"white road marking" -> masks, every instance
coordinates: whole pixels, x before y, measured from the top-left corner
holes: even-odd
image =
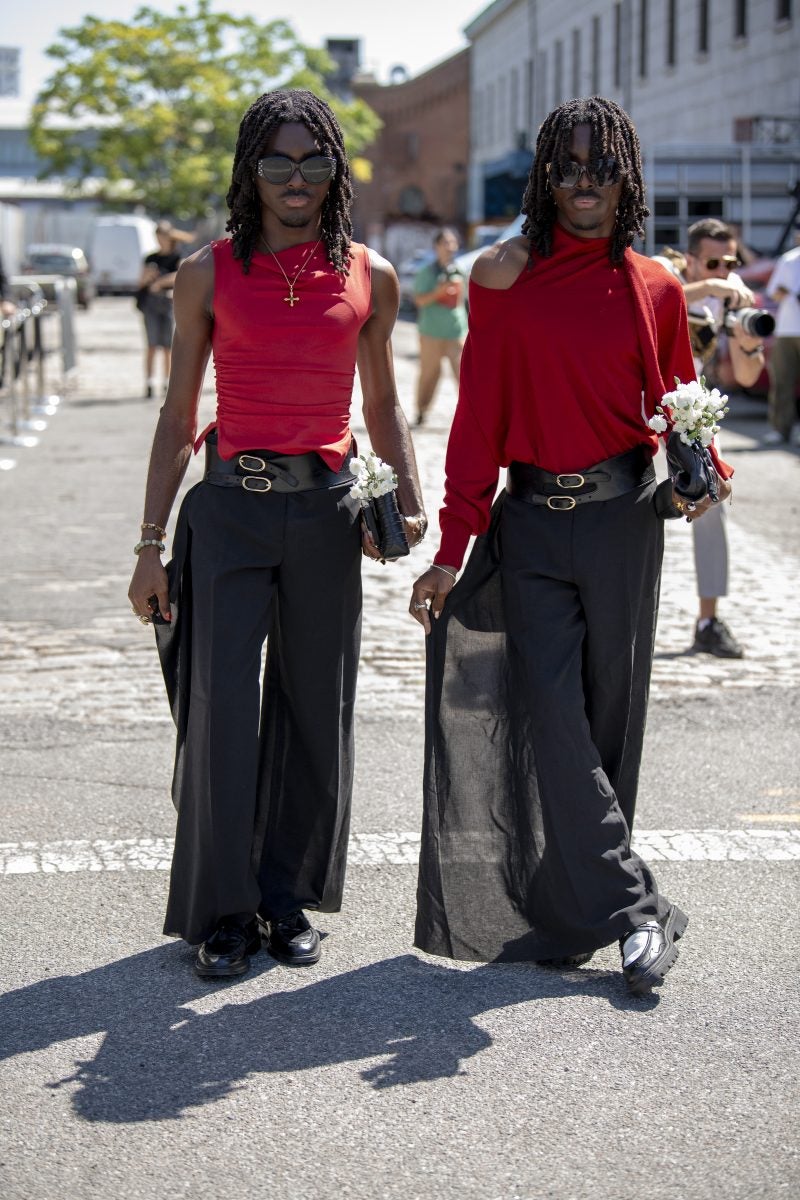
[[[138,870],[169,871],[173,846],[173,838],[152,838],[70,840],[42,843],[31,841],[0,843],[0,876]],[[648,861],[699,862],[777,862],[800,861],[800,833],[799,829],[717,829],[640,831],[634,838],[634,849]],[[350,866],[398,865],[416,865],[420,847],[419,834],[411,832],[387,831],[352,835],[349,846]]]

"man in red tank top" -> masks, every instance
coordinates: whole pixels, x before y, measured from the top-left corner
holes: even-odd
[[[426,524],[410,435],[395,391],[390,342],[400,291],[391,264],[351,239],[351,179],[340,128],[330,107],[307,90],[282,90],[265,94],[249,108],[240,125],[228,198],[230,236],[183,260],[175,282],[172,370],[151,453],[138,558],[128,595],[139,620],[155,623],[159,653],[178,733],[172,796],[179,814],[164,932],[199,945],[195,969],[206,978],[242,975],[264,939],[272,956],[293,967],[317,962],[321,939],[302,910],[338,911],[343,890],[353,772],[353,714],[361,619],[360,555],[379,556],[361,525],[359,502],[352,497],[350,406],[356,360],[362,385],[365,419],[374,452],[397,469],[399,505],[411,546],[423,537]],[[175,530],[172,559],[165,570],[160,558],[168,518],[194,448],[205,445],[206,476],[185,495]],[[197,409],[204,371],[213,352],[217,383],[217,419],[196,441]],[[263,689],[259,678],[264,639],[269,647]]]
[[[476,960],[532,960],[547,966],[577,966],[589,960],[595,950],[620,940],[624,978],[633,994],[648,993],[673,965],[688,918],[659,892],[651,871],[630,845],[651,666],[665,515],[676,515],[670,483],[657,489],[651,460],[658,439],[646,423],[675,378],[695,379],[681,285],[630,248],[647,215],[638,140],[628,115],[611,101],[595,97],[563,104],[542,123],[524,202],[524,234],[485,251],[471,273],[469,332],[462,362],[459,400],[448,445],[441,545],[433,565],[414,584],[410,611],[431,637],[425,800],[416,943],[429,952]],[[470,535],[479,535],[463,579],[454,587]],[[501,467],[508,467],[508,482],[489,515]],[[692,514],[697,520],[711,502],[705,498]]]

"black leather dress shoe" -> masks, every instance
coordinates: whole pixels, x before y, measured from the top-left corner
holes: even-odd
[[[568,956],[539,960],[535,960],[537,965],[545,967],[564,968],[572,968],[584,965],[592,959],[594,951]]]
[[[258,921],[268,952],[276,959],[288,966],[300,966],[313,965],[319,961],[321,954],[321,947],[319,934],[311,925],[302,910],[298,909],[277,920],[270,920],[259,915]]]
[[[212,936],[200,946],[194,966],[198,975],[205,978],[224,978],[242,975],[250,968],[250,955],[257,953],[261,946],[261,941],[257,920],[253,918],[245,924],[235,921],[222,920]]]
[[[682,936],[688,924],[688,917],[673,904],[662,921],[652,921],[639,926],[620,940],[623,974],[630,990],[634,995],[643,996],[649,994],[653,988],[661,985],[666,974],[674,964],[678,956],[677,942]]]

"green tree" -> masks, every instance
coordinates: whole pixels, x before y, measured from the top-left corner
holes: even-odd
[[[224,205],[239,122],[246,108],[263,92],[277,86],[308,87],[329,101],[342,124],[349,155],[356,156],[374,139],[381,121],[363,101],[342,102],[328,92],[323,78],[332,65],[325,51],[302,46],[285,20],[263,24],[252,18],[211,11],[211,0],[197,0],[194,10],[182,4],[173,16],[144,5],[129,23],[87,16],[79,26],[63,29],[47,53],[61,63],[42,89],[33,107],[30,134],[32,145],[48,164],[46,173],[68,177],[77,191],[88,187],[105,202],[143,203],[150,211],[191,219]]]

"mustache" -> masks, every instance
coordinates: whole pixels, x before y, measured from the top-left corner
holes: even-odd
[[[311,199],[311,194],[305,190],[288,190],[283,193],[280,198],[282,199],[302,197],[302,198]]]
[[[591,198],[600,201],[601,197],[598,192],[586,189],[579,189],[575,188],[572,193],[572,198]]]

